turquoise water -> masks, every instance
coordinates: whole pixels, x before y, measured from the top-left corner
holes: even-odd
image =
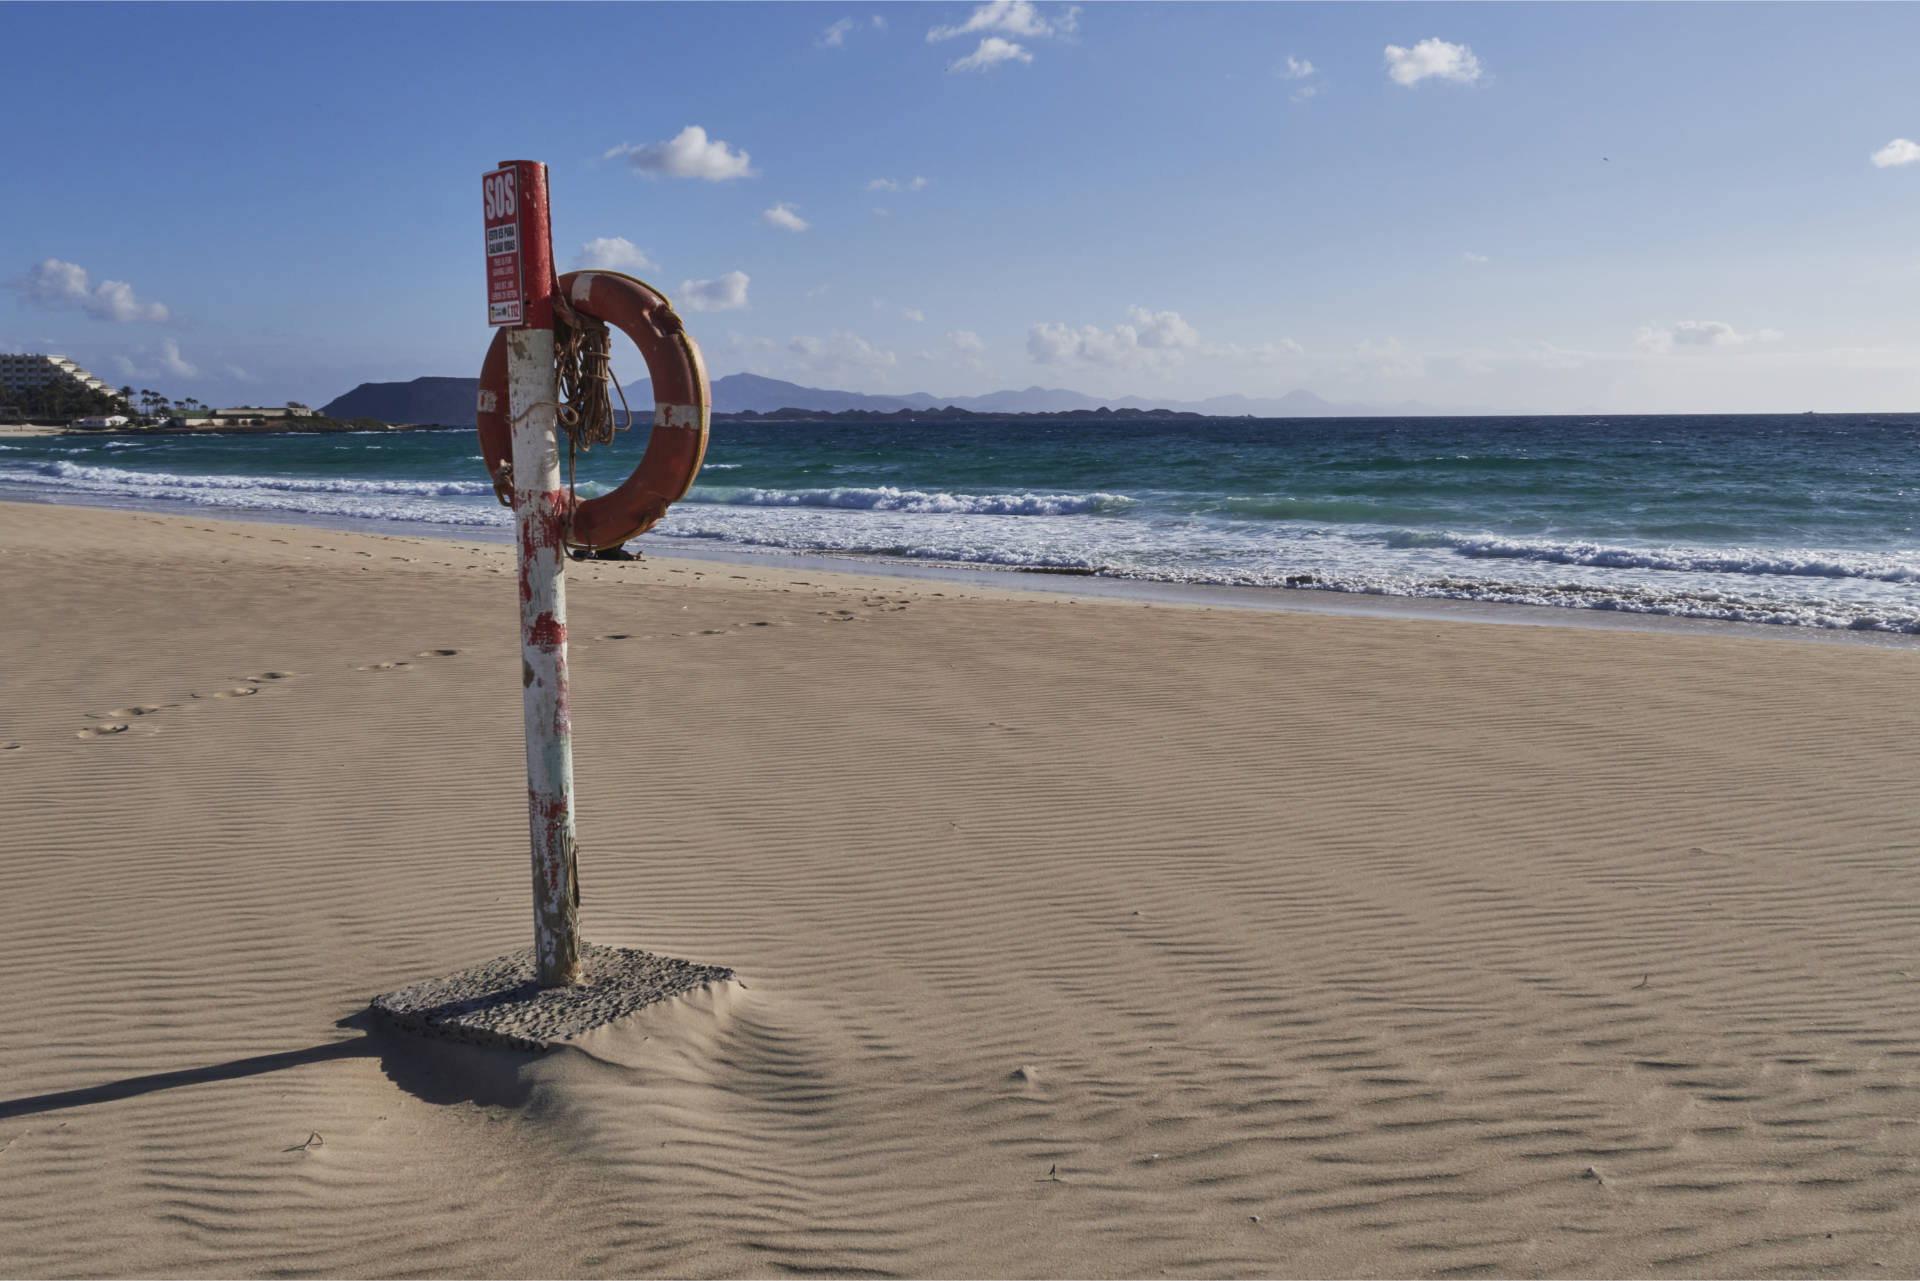
[[[1825,627],[1920,632],[1920,414],[1301,420],[845,423],[717,425],[699,486],[644,543],[668,548],[675,541],[957,563],[1081,568],[1120,578],[1487,600]],[[62,501],[208,507],[457,526],[505,526],[468,431],[332,436],[17,438],[0,444],[0,491]],[[580,459],[581,491],[599,493],[630,470],[641,446],[625,440]]]

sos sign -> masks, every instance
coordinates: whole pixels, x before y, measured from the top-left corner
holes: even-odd
[[[517,167],[506,167],[483,175],[483,198],[485,222],[489,323],[494,326],[523,324],[525,316],[522,271],[519,176]]]

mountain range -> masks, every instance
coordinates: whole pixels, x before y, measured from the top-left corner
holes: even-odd
[[[921,392],[895,396],[815,388],[745,372],[712,380],[712,411],[717,414],[752,412],[762,415],[787,408],[826,414],[858,409],[892,414],[898,410],[931,411],[950,407],[985,414],[1053,413],[1099,409],[1162,409],[1224,417],[1334,417],[1409,416],[1487,412],[1475,409],[1443,409],[1411,401],[1391,406],[1333,403],[1303,389],[1269,399],[1226,394],[1195,402],[1142,397],[1094,398],[1075,391],[1034,386],[979,395],[941,398]],[[479,382],[476,378],[422,377],[408,382],[364,383],[325,405],[321,412],[333,418],[367,418],[396,423],[472,426]],[[650,383],[644,379],[624,385],[629,403],[644,409],[651,401]]]

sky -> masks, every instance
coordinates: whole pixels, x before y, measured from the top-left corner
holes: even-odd
[[[1061,4],[998,0],[991,4],[0,4],[5,199],[0,199],[0,350],[66,353],[108,380],[219,404],[327,401],[362,382],[477,373],[487,342],[480,176],[503,159],[549,164],[557,264],[629,270],[672,297],[716,376],[742,371],[852,391],[965,395],[1033,385],[1171,400],[1309,390],[1334,401],[1530,412],[1920,411],[1920,7],[1893,4]]]

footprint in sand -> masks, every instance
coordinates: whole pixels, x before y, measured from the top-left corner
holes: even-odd
[[[257,687],[251,686],[237,686],[214,693],[212,697],[220,699],[226,699],[252,696],[258,693]]]
[[[356,670],[365,671],[388,671],[409,668],[413,665],[409,660],[402,659],[359,666]],[[421,650],[415,654],[414,658],[436,658],[456,656],[460,651],[450,648]]]
[[[82,729],[76,733],[76,737],[83,739],[94,739],[108,737],[126,732],[130,727],[127,723],[111,722],[104,722],[95,726]]]
[[[162,710],[161,706],[151,705],[136,705],[117,709],[108,713],[108,717],[115,720],[130,719],[150,715]]]

